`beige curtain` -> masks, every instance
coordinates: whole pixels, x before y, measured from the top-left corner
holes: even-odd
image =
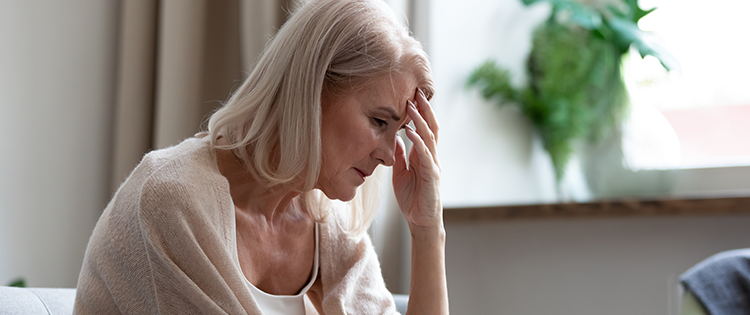
[[[199,131],[210,114],[244,79],[268,40],[286,19],[290,0],[121,0],[119,60],[114,123],[111,181],[112,191],[117,188],[147,151],[176,144]]]

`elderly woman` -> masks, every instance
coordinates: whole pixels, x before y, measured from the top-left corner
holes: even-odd
[[[210,118],[208,130],[175,146],[147,154],[121,187],[102,215],[88,245],[78,287],[75,308],[76,314],[161,314],[396,314],[391,294],[386,290],[374,250],[365,231],[376,210],[367,204],[369,189],[359,189],[380,164],[392,167],[394,192],[412,235],[412,270],[408,314],[448,314],[444,257],[445,235],[439,191],[440,168],[437,158],[437,122],[428,102],[434,91],[427,57],[419,45],[380,0],[320,0],[301,7],[270,42],[249,77],[224,106]],[[408,155],[397,132],[402,129],[413,144]]]

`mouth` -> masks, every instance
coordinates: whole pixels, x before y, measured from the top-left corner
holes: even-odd
[[[363,180],[367,177],[371,175],[371,174],[357,168],[354,168],[355,171],[359,174],[362,179]]]

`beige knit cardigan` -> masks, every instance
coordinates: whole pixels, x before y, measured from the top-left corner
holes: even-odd
[[[227,180],[219,173],[215,155],[205,137],[188,139],[176,146],[148,153],[120,188],[103,213],[94,230],[88,245],[79,279],[74,314],[262,314],[246,285],[243,275],[233,258],[235,239],[234,211]],[[377,257],[367,235],[357,239],[350,238],[340,229],[339,216],[333,214],[327,223],[320,224],[320,266],[319,275],[323,292],[322,309],[316,310],[323,314],[397,314],[391,295],[385,287]],[[306,297],[308,312],[316,311]]]

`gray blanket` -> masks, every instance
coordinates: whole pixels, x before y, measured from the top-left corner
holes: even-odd
[[[745,315],[750,314],[750,249],[739,249],[720,253],[710,257],[685,272],[681,277],[682,283],[696,296],[711,315]]]

